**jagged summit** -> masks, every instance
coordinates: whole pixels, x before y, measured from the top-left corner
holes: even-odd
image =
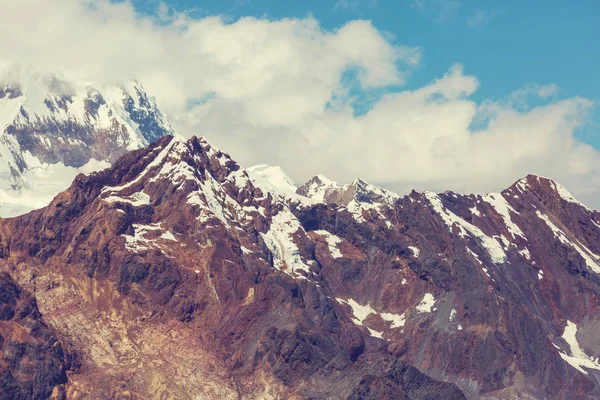
[[[531,174],[519,180],[505,191],[518,195],[517,193],[532,193],[542,198],[549,200],[560,200],[575,204],[585,208],[589,210],[589,208],[579,201],[565,188],[553,179]]]
[[[325,201],[327,193],[335,189],[340,188],[337,182],[330,180],[320,173],[309,180],[297,189],[297,193],[304,196],[315,200],[321,202]]]
[[[160,137],[173,134],[172,128],[153,100],[138,81],[132,80],[116,86],[110,86],[72,79],[55,73],[33,70],[17,64],[3,63],[0,67],[0,169],[0,216],[9,216],[42,206],[61,190],[65,188],[77,173],[105,167],[127,151],[146,146]]]

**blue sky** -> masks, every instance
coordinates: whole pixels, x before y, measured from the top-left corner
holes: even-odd
[[[600,120],[597,106],[600,102],[600,81],[595,77],[600,68],[598,45],[600,6],[590,0],[573,2],[550,0],[505,1],[437,0],[355,0],[303,1],[231,0],[213,1],[168,0],[170,8],[188,14],[168,13],[160,0],[61,0],[61,8],[46,0],[22,2],[0,2],[0,13],[4,18],[0,51],[4,58],[49,71],[66,71],[85,80],[114,84],[133,76],[139,79],[181,136],[202,136],[231,154],[242,166],[265,164],[280,166],[299,184],[319,172],[343,184],[359,178],[400,193],[415,190],[474,192],[500,191],[529,173],[555,178],[582,200],[600,208]]]
[[[480,88],[470,97],[478,103],[486,99],[498,100],[529,83],[556,84],[561,89],[557,98],[580,96],[599,102],[600,80],[596,76],[600,69],[600,47],[597,43],[600,33],[600,3],[592,0],[567,1],[563,0],[507,0],[502,2],[486,0],[349,0],[314,1],[232,0],[211,1],[167,0],[168,4],[180,11],[185,11],[196,17],[221,15],[233,21],[246,15],[273,20],[284,18],[314,16],[325,30],[334,30],[350,20],[363,19],[371,20],[376,28],[390,35],[390,41],[395,44],[420,47],[424,55],[419,66],[413,70],[404,89],[417,88],[444,74],[452,64],[458,62],[464,65],[465,73],[476,75],[480,82]],[[599,115],[596,105],[591,114],[593,121],[577,132],[576,136],[600,149],[597,120]],[[134,4],[141,12],[155,13],[157,1],[134,0]]]

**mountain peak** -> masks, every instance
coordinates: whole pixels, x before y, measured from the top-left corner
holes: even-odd
[[[136,80],[127,81],[113,86],[75,79],[61,74],[35,70],[19,64],[4,63],[0,67],[0,152],[3,156],[0,160],[0,216],[11,216],[31,209],[29,199],[43,196],[34,204],[45,204],[56,194],[67,187],[77,173],[87,171],[90,165],[104,165],[112,162],[128,151],[143,147],[163,136],[174,133],[167,119],[159,110],[152,97],[145,92],[140,82]],[[55,178],[48,183],[48,175]]]
[[[285,172],[280,166],[272,166],[264,164],[260,164],[247,168],[248,173],[259,176],[265,179],[275,188],[287,193],[296,193],[297,188],[294,182]]]
[[[533,174],[529,174],[517,181],[506,190],[506,192],[514,192],[516,196],[519,193],[532,193],[541,198],[549,200],[554,199],[577,205],[587,210],[591,210],[589,208],[579,201],[563,186],[553,179]]]
[[[325,202],[327,197],[328,193],[335,189],[340,187],[338,183],[329,179],[322,174],[318,174],[309,180],[297,189],[297,193],[301,195],[312,199],[318,202]]]

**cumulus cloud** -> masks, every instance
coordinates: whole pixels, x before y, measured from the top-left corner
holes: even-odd
[[[1,3],[0,52],[4,57],[52,70],[70,69],[72,74],[88,79],[110,81],[136,75],[170,117],[176,129],[183,135],[203,135],[247,166],[263,162],[282,166],[298,183],[319,172],[344,183],[358,177],[401,192],[416,189],[471,191],[499,190],[530,172],[558,179],[584,201],[596,206],[600,205],[597,181],[600,171],[600,153],[573,137],[576,130],[586,123],[592,102],[581,98],[558,99],[558,87],[529,84],[498,101],[475,102],[472,97],[479,85],[477,78],[466,73],[460,64],[450,66],[446,74],[415,90],[400,90],[420,58],[420,49],[396,45],[367,21],[352,21],[333,31],[324,30],[314,18],[272,20],[244,18],[228,24],[220,16],[195,19],[164,7],[158,17],[139,16],[129,3],[113,3],[101,0],[26,0]],[[352,107],[351,85],[365,94],[386,92],[366,113],[358,115]],[[535,107],[529,106],[532,95],[538,99]],[[347,81],[349,71],[354,78]]]

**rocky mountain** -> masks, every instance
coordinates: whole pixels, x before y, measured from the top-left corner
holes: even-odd
[[[600,249],[600,213],[587,209],[554,180],[528,175],[503,192],[483,196],[424,192],[401,197],[358,180],[344,187],[318,176],[298,189],[280,168],[264,166],[243,170],[230,156],[201,139],[184,140],[168,136],[142,149],[125,154],[109,169],[79,177],[46,207],[13,219],[0,220],[0,270],[15,294],[0,299],[3,304],[31,304],[29,313],[9,312],[0,325],[1,336],[14,338],[11,347],[2,346],[1,370],[22,398],[36,398],[36,392],[69,398],[176,399],[564,399],[599,399]],[[34,320],[48,332],[36,340]],[[20,350],[29,344],[36,343],[37,352]]]
[[[17,64],[0,63],[0,216],[12,216],[45,205],[59,192],[65,190],[78,172],[89,172],[106,167],[127,151],[146,146],[160,137],[173,133],[167,120],[144,90],[140,83],[134,80],[115,86],[110,86],[72,79],[52,73],[36,71]]]

